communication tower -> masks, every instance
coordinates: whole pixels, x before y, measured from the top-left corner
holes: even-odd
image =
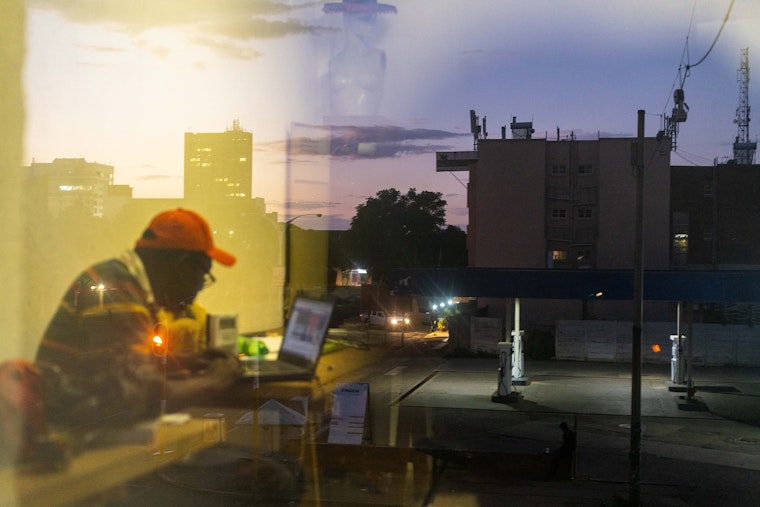
[[[740,66],[737,79],[740,84],[739,91],[739,104],[737,108],[735,122],[738,128],[737,136],[733,145],[733,162],[737,164],[753,164],[755,156],[757,142],[750,142],[749,132],[750,110],[748,93],[749,89],[749,69],[748,48],[743,48],[741,52]]]

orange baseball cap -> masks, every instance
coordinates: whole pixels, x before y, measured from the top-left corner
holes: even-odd
[[[235,256],[214,246],[212,233],[208,224],[205,219],[195,212],[181,208],[163,212],[154,217],[143,234],[136,242],[135,248],[173,249],[202,252],[214,260],[226,266],[232,266],[236,260]]]

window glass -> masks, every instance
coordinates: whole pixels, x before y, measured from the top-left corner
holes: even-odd
[[[551,212],[552,219],[553,218],[558,219],[562,219],[566,218],[567,212],[568,211],[564,208],[553,208]]]

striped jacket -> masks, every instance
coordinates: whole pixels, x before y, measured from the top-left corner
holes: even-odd
[[[151,353],[151,341],[158,318],[149,283],[140,259],[135,252],[129,251],[122,256],[93,265],[77,276],[64,295],[45,332],[37,352],[36,361],[42,367],[46,380],[46,413],[51,425],[84,430],[92,426],[119,427],[159,415],[163,377],[158,358]]]

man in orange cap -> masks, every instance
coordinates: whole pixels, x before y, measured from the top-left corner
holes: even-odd
[[[164,365],[172,350],[170,332],[159,345],[153,342],[154,334],[165,335],[170,327],[165,320],[191,316],[195,295],[214,279],[211,273],[212,261],[231,267],[236,260],[233,255],[215,246],[211,229],[203,217],[189,210],[180,208],[159,213],[150,223],[133,248],[116,258],[93,265],[80,274],[69,287],[47,328],[38,349],[36,360],[46,378],[46,412],[51,425],[86,433],[92,429],[115,428],[159,416],[163,401],[171,411],[190,405],[207,403],[221,395],[233,384],[238,373],[238,359],[220,351],[208,349],[181,358],[173,357],[170,363],[176,366],[166,379]]]

